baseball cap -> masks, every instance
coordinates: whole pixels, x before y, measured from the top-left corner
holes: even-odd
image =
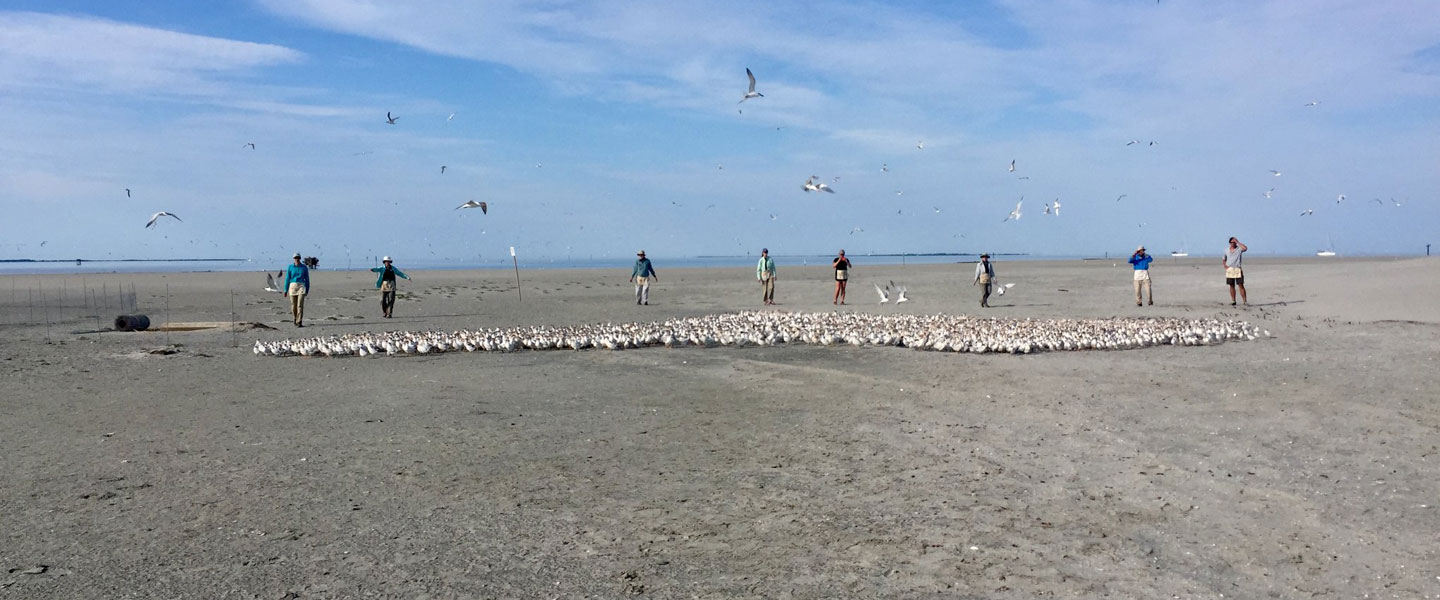
[[[762,248],[762,253],[768,253],[768,248]]]
[[[382,258],[382,262],[390,262],[392,261],[391,257],[387,256],[385,256]]]
[[[298,252],[293,255],[293,258],[300,258],[303,256]]]
[[[982,258],[989,258],[990,256],[988,253],[987,254],[983,254],[979,257]]]
[[[644,250],[640,250],[637,252],[637,256],[643,256],[645,255],[645,251]]]

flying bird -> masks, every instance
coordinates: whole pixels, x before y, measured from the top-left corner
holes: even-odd
[[[1023,203],[1023,195],[1021,201],[1017,202],[1016,208],[1010,212],[1008,216],[1001,223],[1008,221],[1013,220],[1019,220],[1022,215],[1021,210],[1021,206]]]
[[[1016,161],[1012,159],[1012,160],[1009,165],[1009,172],[1014,172],[1015,170],[1016,165]]]
[[[1046,203],[1044,206],[1043,214],[1048,215],[1052,214],[1052,208],[1050,204]]]
[[[850,232],[850,236],[856,233],[863,233],[864,231],[863,229],[857,226],[858,227],[854,227]]]
[[[1272,194],[1275,188],[1270,188],[1270,189],[1264,192],[1263,193],[1264,198],[1269,199],[1272,197]]]
[[[1120,194],[1116,199],[1117,202],[1124,198],[1128,196],[1128,194]]]
[[[1299,216],[1305,216],[1312,215],[1314,211],[1312,210],[1314,209],[1308,209],[1299,214],[1301,215]]]
[[[882,172],[889,172],[888,163],[882,163]]]
[[[1059,212],[1061,207],[1061,204],[1057,198],[1052,207],[1054,216],[1059,216]]]
[[[252,141],[251,143],[247,143],[242,145],[242,148],[248,147],[253,150],[255,149],[255,145]]]
[[[1317,106],[1322,102],[1317,100],[1316,100],[1308,103],[1303,106],[1308,107],[1313,107]]]
[[[482,214],[488,214],[488,206],[487,202],[479,202],[472,200],[470,200],[454,209],[456,210],[474,208],[479,208],[482,210]]]
[[[937,206],[932,206],[933,209],[936,214],[940,214],[943,210]]]
[[[129,198],[131,197],[131,189],[129,188],[125,188],[125,191],[128,199]]]
[[[150,228],[156,225],[157,221],[162,217],[168,216],[174,218],[178,221],[182,221],[179,217],[171,213],[164,211],[159,211],[161,212],[154,213],[146,224],[144,228]]]
[[[921,141],[917,141],[917,149],[922,150],[924,149],[924,144],[923,140]]]
[[[1391,201],[1395,207],[1401,207],[1402,203],[1391,198]]]
[[[390,112],[387,111],[386,120],[387,118],[387,124],[394,125],[399,117],[392,116]]]
[[[447,118],[447,122],[449,121],[453,121],[453,120],[456,115],[456,113],[452,112]]]
[[[829,193],[835,193],[831,187],[820,181],[814,176],[809,177],[803,186],[804,191],[808,192],[813,191],[823,191]]]
[[[746,67],[746,72],[749,83],[748,89],[739,102],[742,103],[750,98],[763,97],[763,94],[755,91],[756,81],[754,76],[750,69]]]
[[[888,288],[882,288],[877,284],[872,284],[880,298],[879,304],[884,304],[889,302]]]
[[[889,283],[889,289],[894,289],[897,295],[896,304],[908,301],[906,296],[908,288],[904,286],[900,286],[891,281]]]
[[[1131,141],[1127,142],[1126,146],[1130,146],[1139,143],[1139,140],[1132,139]]]
[[[1273,174],[1273,176],[1277,177],[1282,175],[1281,171],[1275,170],[1270,170],[1269,172]]]
[[[440,168],[440,173],[443,174],[444,174],[447,168],[447,166],[443,165]]]
[[[1378,204],[1382,206],[1383,208],[1383,202],[1382,200],[1378,198],[1374,198],[1373,200]]]
[[[275,276],[267,272],[267,283],[264,291],[270,292],[283,293],[278,284],[276,283]]]
[[[1013,288],[1016,284],[1012,283],[1000,284],[997,283],[994,288],[998,295],[1002,295],[1003,296],[1008,289]]]
[[[1337,203],[1338,204],[1342,203],[1345,199],[1347,197],[1343,194],[1341,194],[1337,196],[1336,204]]]

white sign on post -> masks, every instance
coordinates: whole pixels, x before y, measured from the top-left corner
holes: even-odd
[[[518,270],[518,260],[516,257],[515,247],[511,246],[509,249],[512,257],[512,263],[514,264],[517,283],[517,298],[523,302],[523,295],[521,291],[520,278]]]
[[[513,257],[517,256],[516,255],[515,247],[511,246],[509,249],[510,255]]]

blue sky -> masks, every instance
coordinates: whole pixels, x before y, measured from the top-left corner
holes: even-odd
[[[0,257],[69,258],[226,256],[278,262],[297,250],[334,264],[389,253],[400,263],[504,261],[512,244],[528,257],[628,256],[642,246],[654,257],[753,253],[765,245],[778,255],[883,252],[1020,252],[1045,255],[1125,254],[1138,245],[1212,255],[1234,234],[1260,253],[1309,254],[1332,243],[1341,254],[1416,253],[1439,239],[1440,7],[1428,2],[1081,1],[1035,2],[527,2],[303,0],[120,3],[10,0],[0,4],[0,207],[6,215]],[[742,103],[746,66],[755,71],[763,97]],[[144,230],[149,215],[162,209],[184,218]],[[814,174],[838,193],[805,193],[801,184]],[[490,204],[490,214],[452,209],[472,198]],[[1023,195],[1022,219],[1001,222]],[[1044,216],[1043,205],[1059,199],[1061,216]]]

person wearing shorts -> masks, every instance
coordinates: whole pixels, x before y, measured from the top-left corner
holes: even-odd
[[[1134,283],[1136,306],[1142,306],[1144,295],[1149,294],[1149,304],[1153,306],[1153,292],[1148,268],[1153,260],[1152,256],[1148,255],[1143,244],[1135,252],[1129,260],[1134,270]]]
[[[1225,251],[1222,261],[1226,271],[1226,282],[1228,286],[1232,306],[1236,306],[1236,290],[1238,285],[1241,302],[1248,306],[1248,298],[1246,292],[1243,268],[1243,253],[1249,249],[1235,237],[1230,237],[1228,246]]]
[[[398,278],[410,279],[404,272],[394,267],[390,256],[386,256],[382,259],[383,267],[371,268],[372,272],[381,273],[377,279],[376,286],[381,292],[382,313],[384,318],[392,318],[397,289]]]
[[[990,256],[987,254],[982,254],[976,268],[975,275],[972,285],[982,285],[982,297],[979,306],[989,308],[988,301],[992,291],[992,284],[995,275],[993,265],[989,261]]]
[[[762,248],[761,256],[757,265],[756,275],[762,287],[763,305],[775,305],[774,298],[776,272],[775,261],[768,254],[768,248]]]
[[[282,288],[286,296],[290,299],[291,303],[293,321],[296,327],[303,327],[303,310],[304,300],[310,286],[309,275],[309,269],[302,262],[302,256],[297,252],[293,257],[293,263],[287,267],[284,283]]]
[[[636,301],[637,305],[648,305],[648,295],[651,279],[658,281],[658,277],[644,251],[637,251],[637,259],[632,270],[632,274],[630,278],[635,284]]]
[[[838,256],[832,262],[832,266],[834,270],[836,286],[832,304],[845,305],[846,285],[848,281],[848,272],[852,265],[850,261],[845,255],[845,251],[841,249]]]

